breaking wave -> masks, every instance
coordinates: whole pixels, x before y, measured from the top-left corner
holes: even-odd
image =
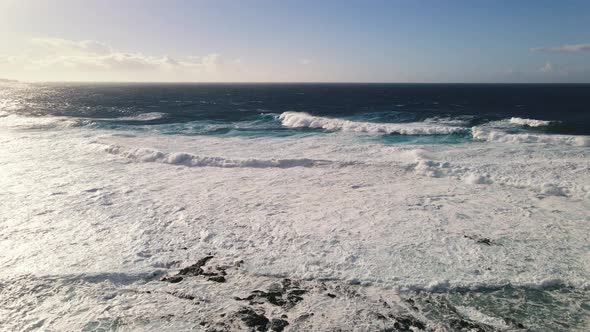
[[[128,148],[112,145],[104,145],[99,148],[110,154],[122,156],[134,160],[142,162],[154,162],[175,165],[179,165],[191,167],[209,167],[232,168],[282,168],[305,167],[310,167],[330,164],[330,161],[309,159],[305,158],[299,159],[231,159],[220,157],[200,156],[183,152],[174,152],[168,153],[152,149],[140,148]]]
[[[522,118],[517,117],[513,117],[509,120],[510,124],[514,124],[523,126],[536,127],[546,126],[552,123],[550,122],[552,121],[547,121],[541,120]]]
[[[374,134],[390,134],[413,135],[444,135],[467,132],[468,128],[445,125],[439,123],[425,122],[399,123],[380,123],[353,121],[335,118],[330,118],[310,115],[309,113],[301,112],[284,112],[279,117],[283,126],[293,128],[315,128],[333,131],[346,131],[367,133]]]
[[[143,113],[133,116],[120,117],[111,119],[102,119],[100,120],[121,121],[149,121],[158,120],[163,118],[167,115],[165,113],[157,112],[150,112],[146,113]]]
[[[580,146],[585,147],[590,146],[590,136],[578,136],[556,135],[535,134],[525,133],[510,133],[500,130],[482,127],[472,127],[472,135],[474,139],[490,142],[495,142],[516,144],[523,143],[536,143],[559,144],[563,144],[573,146]]]

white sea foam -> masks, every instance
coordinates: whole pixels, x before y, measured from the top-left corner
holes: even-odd
[[[45,116],[23,116],[12,113],[8,114],[6,113],[0,115],[0,127],[25,130],[36,130],[59,129],[71,128],[82,125],[85,121],[81,119],[67,117]]]
[[[547,289],[560,285],[572,287],[567,292],[587,291],[590,268],[587,258],[590,199],[590,150],[579,144],[511,144],[480,142],[450,145],[386,145],[360,140],[357,135],[339,132],[328,135],[253,139],[164,135],[73,127],[62,130],[0,130],[0,253],[0,281],[4,286],[0,291],[0,325],[9,330],[91,330],[120,322],[132,330],[192,329],[195,324],[247,304],[234,298],[248,296],[253,289],[267,290],[285,277],[319,285],[288,313],[292,330],[310,330],[310,325],[320,331],[366,324],[368,330],[379,330],[379,319],[354,314],[361,308],[379,313],[385,300],[395,310],[406,307],[398,291],[416,290],[499,289],[508,285],[516,289]],[[176,285],[158,280],[196,262],[209,252],[215,255],[210,267],[227,267],[227,283],[215,283],[204,277],[188,277]],[[500,327],[502,322],[489,312],[481,313],[466,305],[458,309],[469,318]],[[342,290],[335,299],[325,295],[323,286]],[[283,309],[263,304],[269,319]],[[16,120],[10,116],[0,119],[0,125]],[[175,165],[214,167],[169,167]],[[489,244],[477,242],[485,237]]]
[[[247,159],[229,159],[220,157],[200,156],[182,152],[176,152],[168,153],[146,148],[134,148],[128,149],[118,146],[108,145],[98,147],[108,153],[123,156],[127,158],[143,162],[155,162],[192,167],[210,167],[233,168],[239,167],[254,168],[269,168],[273,167],[280,168],[303,167],[310,167],[318,165],[324,165],[330,162],[307,159],[257,159],[253,158]]]
[[[553,135],[543,134],[523,133],[515,134],[496,129],[483,127],[472,127],[472,136],[476,139],[491,142],[497,142],[514,144],[529,143],[563,144],[565,145],[582,146],[590,146],[590,136]]]
[[[161,119],[165,117],[166,115],[165,113],[157,112],[149,112],[147,113],[143,113],[133,116],[120,117],[113,119],[104,119],[107,120],[112,120],[131,121],[151,121]]]
[[[510,118],[509,123],[519,125],[533,127],[537,127],[546,126],[552,123],[550,122],[552,121],[547,121],[541,120],[522,118],[517,117],[514,117]]]
[[[346,131],[367,133],[374,134],[391,134],[414,135],[440,135],[467,132],[467,128],[445,125],[441,123],[425,122],[401,123],[380,123],[353,121],[341,119],[315,116],[302,112],[283,112],[279,118],[283,126],[294,128],[319,128],[332,131]]]

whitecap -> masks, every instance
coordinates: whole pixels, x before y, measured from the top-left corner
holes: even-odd
[[[132,116],[120,117],[111,120],[130,121],[151,121],[161,119],[165,117],[166,115],[165,113],[157,112],[150,112],[146,113],[142,113],[137,115]]]
[[[510,124],[514,124],[523,126],[536,127],[546,126],[552,123],[551,122],[551,121],[540,120],[523,118],[516,117],[512,117],[509,121]]]
[[[293,128],[315,128],[333,131],[342,131],[357,132],[373,134],[390,134],[413,135],[445,135],[465,132],[469,129],[462,127],[451,126],[439,123],[420,122],[404,123],[379,123],[355,121],[347,120],[343,119],[314,116],[304,112],[283,112],[279,118],[283,126]]]
[[[114,145],[102,145],[98,147],[109,154],[122,156],[140,162],[153,162],[191,167],[209,167],[232,168],[281,168],[304,167],[310,167],[329,164],[329,161],[303,158],[297,159],[258,159],[254,158],[242,159],[237,159],[207,156],[201,156],[183,152],[164,152],[152,149],[142,148],[126,148]]]
[[[529,133],[521,133],[515,134],[500,130],[476,126],[472,128],[472,138],[483,141],[517,144],[520,143],[535,143],[558,144],[563,144],[573,146],[590,146],[590,137],[586,136],[558,135],[537,134]]]

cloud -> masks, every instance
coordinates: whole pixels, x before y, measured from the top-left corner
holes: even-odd
[[[545,47],[531,48],[530,51],[533,52],[573,52],[590,51],[590,44],[566,44],[561,46],[553,47]]]
[[[195,56],[189,55],[180,57],[147,55],[140,52],[126,52],[117,50],[105,43],[93,40],[76,41],[59,38],[35,38],[30,41],[31,47],[27,52],[20,55],[0,55],[0,64],[10,69],[20,68],[29,72],[50,73],[99,73],[104,76],[110,73],[114,75],[132,72],[144,75],[157,74],[152,77],[162,77],[162,74],[170,74],[175,73],[187,78],[191,75],[196,78],[201,78],[208,74],[210,78],[221,69],[222,59],[220,54],[214,53],[203,56]]]
[[[311,64],[312,61],[309,59],[302,58],[304,59],[299,59],[299,64],[303,65],[307,65]]]
[[[10,64],[14,63],[18,61],[18,58],[14,56],[4,55],[0,55],[0,64]]]
[[[104,43],[92,40],[74,41],[58,38],[34,38],[30,41],[36,45],[50,50],[56,52],[72,54],[107,54],[112,53],[112,48],[108,45]]]
[[[550,62],[546,62],[544,66],[541,68],[540,69],[541,72],[548,73],[553,71],[553,67],[551,63]]]

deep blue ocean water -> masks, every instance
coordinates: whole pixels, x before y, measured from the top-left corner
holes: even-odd
[[[547,126],[526,128],[525,130],[558,134],[589,135],[590,131],[590,84],[336,84],[126,84],[38,83],[12,96],[23,106],[18,110],[22,114],[39,116],[52,115],[92,119],[92,126],[114,129],[154,130],[165,134],[254,136],[267,135],[280,136],[327,132],[320,128],[288,128],[282,125],[277,116],[286,111],[303,112],[316,116],[380,123],[399,123],[418,122],[434,118],[459,119],[466,128],[513,117],[553,121]],[[468,138],[466,134],[409,136],[390,134],[379,137],[385,143],[446,143],[461,142]]]

